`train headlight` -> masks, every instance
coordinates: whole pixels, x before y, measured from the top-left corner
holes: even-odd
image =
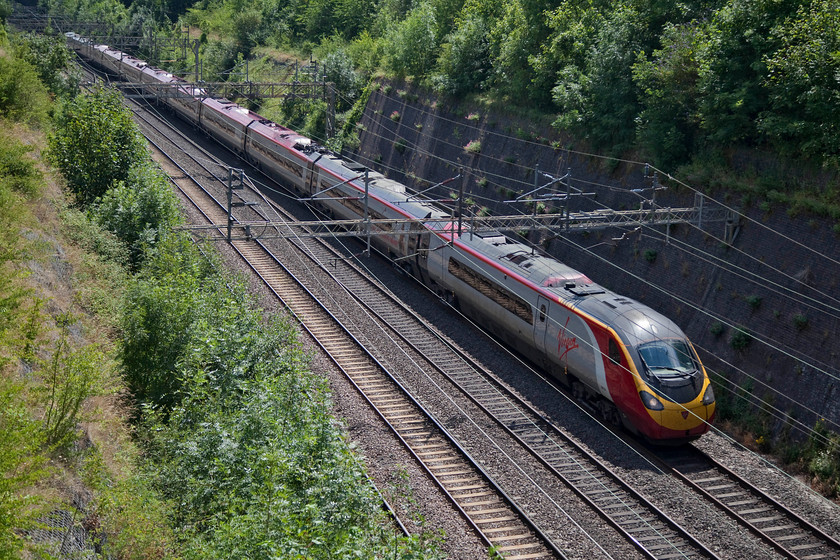
[[[659,411],[664,409],[664,405],[658,398],[646,391],[640,391],[639,395],[645,407],[651,410],[655,411]]]
[[[702,405],[712,405],[715,401],[715,397],[712,385],[710,382],[704,394],[702,401]]]

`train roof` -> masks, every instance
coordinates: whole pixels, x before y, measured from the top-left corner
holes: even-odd
[[[460,243],[478,252],[499,266],[556,295],[563,305],[576,309],[615,328],[627,345],[635,346],[655,338],[685,338],[685,334],[673,321],[640,302],[615,293],[592,281],[579,271],[533,247],[515,241],[499,232],[465,233],[458,238]]]
[[[570,295],[562,292],[568,292],[573,296],[582,296],[605,292],[603,288],[595,284],[585,275],[562,262],[532,247],[515,241],[499,232],[491,232],[473,233],[468,231],[459,236],[459,242],[481,253],[488,258],[538,286],[557,292],[564,299],[569,299]]]

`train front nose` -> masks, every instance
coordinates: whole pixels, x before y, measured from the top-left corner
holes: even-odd
[[[678,406],[668,407],[660,413],[660,426],[663,438],[675,438],[699,436],[707,431],[715,413],[715,404],[705,405],[680,407]]]
[[[706,387],[698,398],[688,403],[682,404],[668,402],[660,413],[660,427],[664,438],[696,437],[708,431],[710,424],[714,418],[715,412],[715,399],[712,385],[706,379]]]

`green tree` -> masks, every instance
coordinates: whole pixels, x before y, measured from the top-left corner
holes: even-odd
[[[405,20],[390,27],[386,35],[385,46],[385,57],[388,67],[399,76],[407,76],[424,77],[432,68],[437,57],[436,28],[435,14],[432,6],[428,1],[424,1],[409,12]]]
[[[210,273],[202,263],[202,258],[186,236],[174,234],[164,237],[144,264],[143,273],[128,290],[122,324],[124,334],[120,354],[120,360],[127,385],[136,403],[154,409],[168,410],[181,400],[179,366],[187,359],[186,350],[192,341],[205,308],[201,305],[202,299],[201,292],[210,288],[206,283]]]
[[[337,92],[336,107],[338,111],[344,111],[350,108],[359,96],[363,83],[359,74],[353,67],[353,62],[350,56],[344,48],[337,48],[322,58],[322,64],[326,80],[334,84]]]
[[[130,111],[122,104],[122,95],[115,89],[98,87],[91,94],[79,96],[61,106],[56,117],[55,129],[49,136],[49,157],[63,174],[71,191],[81,204],[90,204],[104,194],[114,183],[128,179],[132,165],[149,157],[144,141],[132,119]]]
[[[485,89],[488,85],[492,70],[492,62],[490,58],[489,28],[484,18],[477,15],[470,15],[465,21],[461,22],[453,32],[448,36],[447,41],[442,47],[438,65],[440,73],[436,78],[436,86],[439,90],[452,95],[460,95]]]
[[[544,13],[551,5],[543,0],[518,0],[504,3],[503,13],[493,26],[490,37],[493,62],[494,86],[503,93],[513,98],[533,101],[541,104],[550,102],[549,89],[555,76],[550,71],[537,74],[534,69],[533,58],[540,50],[540,46],[548,36],[549,32]],[[540,77],[550,74],[548,83],[541,83]]]
[[[650,58],[641,53],[633,68],[633,79],[641,91],[642,110],[638,118],[637,132],[639,140],[660,166],[674,166],[688,160],[697,144],[699,135],[698,96],[699,64],[697,58],[697,51],[705,36],[703,27],[697,21],[682,25],[666,25],[661,39],[663,48],[654,50]]]
[[[767,73],[766,57],[778,49],[780,39],[771,32],[791,14],[796,12],[802,0],[730,0],[714,13],[710,23],[708,40],[698,54],[700,65],[699,83],[701,124],[707,137],[716,143],[726,144],[741,141],[753,141],[757,137],[756,128],[757,117],[768,106],[768,93],[764,79]]]
[[[610,13],[599,28],[592,48],[586,51],[584,69],[575,64],[566,65],[559,73],[557,85],[552,89],[555,102],[562,112],[554,124],[586,135],[599,148],[609,147],[614,151],[620,151],[629,147],[635,139],[635,120],[640,109],[638,88],[633,80],[632,69],[638,53],[644,51],[648,26],[637,11],[623,4]]]
[[[836,165],[840,164],[840,88],[837,83],[840,72],[840,4],[833,0],[816,0],[808,6],[800,7],[796,15],[779,24],[772,32],[781,46],[767,57],[768,74],[765,83],[770,93],[770,109],[763,114],[759,124],[760,132],[773,139],[781,151],[796,153]]]

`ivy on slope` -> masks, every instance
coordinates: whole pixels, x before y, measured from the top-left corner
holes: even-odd
[[[183,237],[173,235],[159,244],[131,290],[124,320],[125,338],[123,357],[127,379],[142,402],[141,432],[149,459],[148,469],[160,492],[172,503],[172,525],[179,528],[185,558],[354,558],[363,557],[434,558],[440,555],[422,538],[395,540],[376,494],[349,449],[331,412],[324,380],[309,371],[308,359],[297,341],[295,330],[287,319],[265,319],[239,283],[217,272]]]

